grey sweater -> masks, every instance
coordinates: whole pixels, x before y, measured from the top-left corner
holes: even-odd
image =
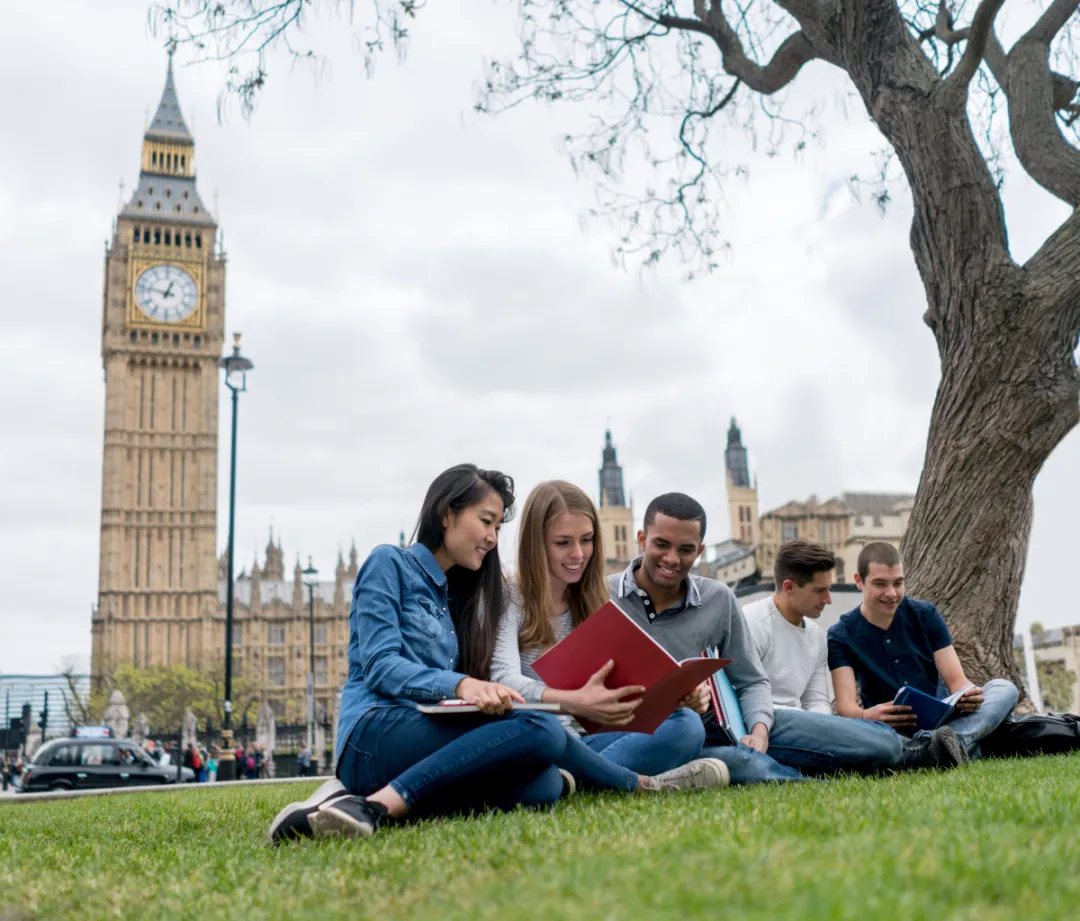
[[[773,711],[770,683],[761,663],[748,627],[733,592],[721,582],[691,574],[688,578],[686,607],[674,614],[661,613],[650,623],[642,598],[644,594],[637,586],[633,575],[638,559],[624,571],[608,577],[612,600],[677,660],[698,657],[707,646],[718,646],[720,656],[734,660],[725,670],[737,694],[745,723],[749,730],[759,721],[771,730]]]
[[[518,692],[528,703],[542,703],[542,695],[547,686],[532,668],[532,663],[546,650],[538,648],[525,650],[520,649],[519,637],[523,621],[523,612],[516,600],[510,600],[500,621],[490,672],[490,680],[503,684]],[[568,610],[552,620],[556,642],[566,637],[571,629],[571,614]]]

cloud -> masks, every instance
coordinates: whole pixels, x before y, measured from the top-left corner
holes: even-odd
[[[266,97],[250,122],[232,109],[220,125],[215,115],[224,70],[215,64],[176,69],[181,105],[196,136],[199,191],[219,211],[228,255],[227,312],[255,366],[240,404],[236,556],[244,567],[265,544],[270,523],[282,535],[288,562],[310,555],[325,573],[354,537],[360,552],[410,530],[427,484],[437,472],[464,459],[512,473],[522,498],[541,479],[565,477],[595,494],[604,429],[611,426],[639,518],[651,496],[673,488],[691,492],[705,502],[717,540],[726,532],[723,456],[729,417],[738,416],[759,478],[763,507],[849,488],[904,490],[917,482],[937,373],[934,341],[921,321],[924,298],[907,242],[911,208],[900,194],[887,216],[849,199],[845,183],[882,141],[861,110],[825,112],[822,145],[811,145],[800,160],[757,156],[748,138],[725,136],[725,157],[750,160],[751,179],[725,188],[724,236],[733,243],[729,259],[712,277],[683,285],[677,265],[639,276],[611,264],[612,229],[578,222],[593,201],[593,188],[570,171],[556,140],[589,114],[583,108],[522,107],[492,120],[469,110],[482,59],[512,49],[516,9],[445,0],[424,10],[402,67],[385,60],[369,82],[345,20],[316,17],[309,38],[332,62],[322,80],[275,60]],[[48,671],[67,653],[89,653],[89,619],[97,588],[103,404],[100,345],[103,251],[119,201],[118,179],[134,185],[145,114],[158,101],[166,63],[160,43],[146,33],[144,4],[135,0],[101,6],[66,1],[26,7],[0,38],[0,79],[11,88],[0,147],[0,243],[7,255],[0,380],[0,563],[5,587],[0,670]],[[1074,432],[1035,485],[1037,515],[1021,609],[1076,620],[1045,589],[1067,565],[1068,536],[1080,511],[1071,477],[1080,447]],[[1032,252],[1060,209],[1028,182],[1007,185],[1006,204],[1018,251]],[[230,406],[223,390],[220,405],[218,546],[226,539]],[[849,94],[836,75],[822,67],[798,93]],[[513,556],[514,528],[509,527],[503,554]]]

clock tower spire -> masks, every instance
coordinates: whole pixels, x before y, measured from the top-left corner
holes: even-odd
[[[198,668],[223,643],[224,630],[217,630],[216,504],[218,384],[217,363],[223,345],[225,258],[215,250],[216,223],[196,189],[195,143],[180,109],[170,53],[164,89],[157,109],[143,137],[140,176],[129,201],[120,210],[106,255],[102,327],[102,356],[105,374],[104,446],[98,603],[92,617],[92,675],[99,680],[125,662],[139,667],[178,663]]]

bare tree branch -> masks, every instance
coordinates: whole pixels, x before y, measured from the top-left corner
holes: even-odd
[[[772,95],[791,83],[804,65],[818,56],[803,32],[796,32],[783,42],[766,65],[758,65],[747,56],[741,42],[724,15],[717,0],[706,9],[706,0],[695,0],[694,5],[696,19],[664,15],[654,18],[657,23],[669,28],[698,32],[713,38],[721,52],[723,66],[726,72],[755,91],[767,95]]]
[[[943,83],[942,89],[947,105],[962,107],[966,105],[968,88],[982,61],[993,27],[994,19],[1006,0],[982,0],[974,15],[971,26],[967,31],[967,43],[962,57],[956,69]],[[943,2],[939,9],[944,9]]]
[[[1041,296],[1045,302],[1051,305],[1068,304],[1064,325],[1065,329],[1080,330],[1080,271],[1076,271],[1080,263],[1080,209],[1078,209],[1045,241],[1039,249],[1023,266],[1025,273],[1031,280],[1036,294]]]
[[[1055,0],[1028,32],[1026,37],[1039,40],[1049,45],[1063,28],[1069,19],[1080,7],[1080,0]]]
[[[1009,101],[1010,131],[1017,156],[1025,171],[1038,183],[1057,197],[1076,208],[1080,208],[1080,151],[1066,140],[1059,126],[1056,116],[1054,75],[1049,65],[1049,45],[1039,32],[1029,33],[1017,42],[1007,57],[1008,68],[1005,91]]]

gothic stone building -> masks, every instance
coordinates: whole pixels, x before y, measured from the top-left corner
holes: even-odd
[[[124,662],[142,666],[160,662],[199,663],[221,643],[217,608],[216,525],[217,481],[218,371],[225,321],[225,256],[216,245],[217,225],[201,200],[196,185],[194,141],[183,119],[175,90],[171,62],[158,109],[144,135],[138,185],[116,219],[105,259],[102,325],[102,354],[105,376],[104,445],[98,603],[92,615],[92,674],[100,677]]]

